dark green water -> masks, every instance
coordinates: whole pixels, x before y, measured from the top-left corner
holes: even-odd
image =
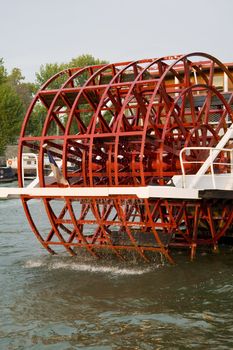
[[[189,262],[187,256],[176,253],[177,266],[169,266],[161,264],[151,266],[123,266],[108,262],[100,264],[64,256],[50,257],[41,247],[31,232],[23,213],[20,200],[0,201],[0,349],[16,350],[21,349],[52,349],[56,350],[81,349],[89,350],[134,349],[156,350],[167,349],[233,349],[233,253],[230,249],[223,251],[218,255],[200,255],[194,263]]]

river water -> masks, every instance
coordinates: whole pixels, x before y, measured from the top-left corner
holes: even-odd
[[[37,350],[41,349],[58,350],[78,349],[82,350],[141,349],[145,350],[178,349],[233,349],[233,252],[231,248],[221,250],[220,255],[208,254],[200,254],[194,262],[189,262],[187,254],[176,252],[175,257],[177,264],[172,266],[160,262],[152,265],[120,265],[116,262],[104,262],[100,263],[66,256],[48,256],[31,232],[19,200],[0,201],[0,349],[15,350],[23,349]]]

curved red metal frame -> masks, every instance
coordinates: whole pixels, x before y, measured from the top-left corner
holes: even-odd
[[[57,74],[42,86],[32,102],[25,117],[20,136],[18,157],[19,185],[23,187],[22,170],[22,155],[25,146],[33,148],[39,155],[39,183],[41,187],[49,186],[45,182],[44,157],[47,150],[42,146],[47,143],[52,154],[62,159],[62,171],[65,178],[69,180],[71,186],[145,186],[149,184],[160,185],[167,184],[173,176],[181,173],[178,154],[183,147],[192,145],[215,146],[220,138],[220,131],[226,128],[226,122],[233,121],[232,106],[232,93],[228,99],[213,86],[214,73],[216,69],[223,71],[233,84],[233,78],[228,70],[220,61],[208,54],[197,52],[186,55],[94,66],[65,70]],[[27,197],[22,197],[25,212],[36,236],[47,250],[53,254],[53,245],[62,245],[72,255],[76,254],[74,247],[83,247],[93,255],[98,255],[95,250],[108,248],[122,259],[121,250],[134,250],[146,261],[148,251],[159,251],[172,261],[168,251],[169,246],[178,245],[191,247],[193,257],[196,245],[216,245],[218,240],[232,225],[232,206],[227,202],[214,216],[216,202],[205,202],[205,208],[201,201],[155,200],[142,200],[121,195],[112,200],[105,198],[94,198],[82,204],[82,197],[74,200],[80,204],[80,210],[74,210],[72,206],[73,198],[66,197],[63,209],[57,218],[51,207],[52,198],[42,198],[52,228],[47,237],[43,239],[31,216]],[[40,136],[27,134],[31,119],[35,114],[39,102],[47,112]],[[96,230],[90,238],[83,233],[85,227],[90,224],[87,214],[94,215]],[[116,217],[113,221],[118,228],[119,236],[116,240],[112,221],[107,220],[110,214]],[[219,117],[218,125],[210,125],[210,117],[215,112]],[[66,228],[64,218],[65,213],[69,213],[72,230]],[[196,58],[208,60],[204,70],[200,68],[200,62],[191,61]],[[201,226],[206,228],[205,238],[200,238],[198,230]],[[222,107],[216,108],[211,102],[215,95]],[[200,83],[195,82],[192,76],[193,70],[199,76]],[[154,238],[154,243],[140,242],[147,237],[150,242],[152,234]],[[169,238],[166,244],[161,240],[160,233]],[[202,99],[197,108],[194,102],[200,95]],[[118,239],[122,235],[127,243],[119,244]],[[67,163],[72,163],[75,167],[71,172]],[[188,173],[194,173],[195,168],[190,168]],[[126,202],[127,210],[123,208],[122,202]],[[103,202],[106,209],[99,210]],[[179,225],[187,228],[181,230]],[[52,241],[55,236],[58,242]]]

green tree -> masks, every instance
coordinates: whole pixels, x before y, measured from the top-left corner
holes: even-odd
[[[19,97],[23,104],[24,109],[24,113],[26,113],[26,111],[29,105],[36,90],[35,84],[31,83],[28,83],[24,82],[25,78],[22,74],[20,69],[18,68],[13,68],[10,74],[8,75],[6,80],[8,84],[12,87]]]
[[[21,125],[23,117],[24,109],[23,104],[20,98],[11,86],[6,82],[1,84],[0,85],[0,143],[0,154],[3,154],[6,146],[9,143],[14,143],[19,135]]]
[[[41,104],[36,104],[34,107],[33,111],[27,124],[26,130],[25,131],[26,135],[35,136],[40,136],[42,132],[47,112],[46,108]]]
[[[94,65],[106,64],[108,62],[106,61],[94,58],[92,55],[88,54],[84,54],[77,57],[76,58],[72,58],[70,62],[58,64],[59,63],[49,63],[40,66],[40,70],[36,74],[36,86],[38,89],[47,81],[53,76],[58,73],[64,70],[69,68],[84,67]],[[55,89],[61,86],[61,84],[65,82],[67,80],[67,76],[63,75],[57,79],[50,85],[50,89]]]
[[[41,65],[39,72],[36,72],[36,82],[35,84],[38,90],[52,77],[56,74],[62,71],[67,70],[67,74],[62,74],[49,84],[48,89],[56,89],[60,88],[62,84],[66,82],[68,78],[68,68],[85,67],[95,65],[107,64],[107,61],[102,60],[94,58],[91,54],[84,54],[72,59],[67,63],[48,63],[44,65]],[[27,132],[30,134],[32,132],[33,135],[40,135],[43,124],[45,118],[46,112],[41,105],[36,106],[30,119],[30,120]],[[88,73],[84,72],[76,78],[74,83],[77,86],[83,85],[88,77]],[[90,115],[87,111],[85,116],[83,116],[84,123],[89,124]],[[54,134],[58,131],[56,125],[51,126],[50,134]],[[88,105],[83,104],[83,109],[88,108]]]
[[[30,102],[32,97],[32,92],[34,88],[34,84],[25,83],[23,82],[24,78],[21,73],[20,69],[16,68],[12,70],[11,74],[8,75],[5,67],[3,59],[1,57],[0,62],[0,154],[3,154],[7,144],[16,142],[19,135],[20,129],[23,119],[23,117]]]
[[[81,68],[89,66],[107,64],[108,62],[103,60],[97,59],[99,58],[95,59],[92,55],[88,54],[83,54],[85,55],[82,55],[72,59],[68,64],[69,69],[70,68],[74,68],[78,67]],[[89,77],[87,72],[82,72],[84,73],[80,74],[76,80],[77,84],[80,86],[81,86],[85,83],[88,78]]]
[[[108,63],[107,61],[94,58],[92,55],[88,54],[84,54],[79,56],[78,56],[75,58],[71,59],[71,60],[68,64],[68,66],[72,68],[73,67],[83,67],[95,65],[107,64]]]
[[[39,66],[41,67],[40,68],[39,72],[36,72],[36,86],[37,90],[52,77],[56,74],[62,71],[67,68],[67,65],[63,63],[60,64],[56,63],[48,63],[44,65]],[[62,78],[62,77],[50,84],[50,89],[55,89],[59,87],[63,81]]]
[[[4,83],[6,80],[7,76],[7,72],[4,66],[4,63],[3,58],[0,58],[0,84]]]

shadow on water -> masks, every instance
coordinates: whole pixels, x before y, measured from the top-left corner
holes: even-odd
[[[48,256],[39,245],[31,233],[19,202],[10,201],[1,206],[0,241],[0,349],[68,349],[102,350],[117,349],[152,349],[233,349],[233,318],[232,314],[233,294],[233,255],[230,249],[224,249],[220,255],[200,254],[193,263],[188,261],[187,254],[176,252],[174,257],[177,263],[174,267],[166,264],[159,259],[154,264],[118,263],[114,261],[95,262],[87,258],[81,257]]]

